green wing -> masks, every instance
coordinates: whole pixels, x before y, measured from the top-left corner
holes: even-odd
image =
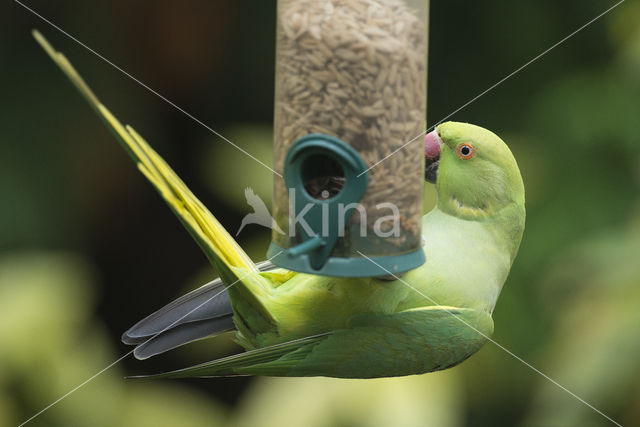
[[[337,331],[315,347],[309,356],[287,374],[293,376],[316,375],[351,378],[364,378],[398,376],[418,374],[445,369],[460,363],[480,349],[493,332],[493,322],[489,313],[472,309],[438,306],[434,306],[383,315],[367,314],[355,316],[348,329]]]
[[[363,314],[354,316],[347,329],[337,330],[325,335],[315,336],[247,352],[192,367],[158,375],[153,377],[204,377],[238,375],[308,376],[327,376],[349,378],[365,378],[410,375],[445,369],[463,361],[481,348],[493,331],[493,321],[487,312],[463,308],[436,306],[388,314]]]

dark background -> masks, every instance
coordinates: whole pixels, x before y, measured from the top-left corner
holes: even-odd
[[[269,202],[272,176],[267,170],[19,5],[8,1],[0,14],[0,89],[0,425],[16,425],[130,350],[119,342],[120,334],[137,320],[186,291],[216,276],[203,255],[89,108],[33,40],[29,31],[35,27],[67,56],[105,104],[122,121],[135,126],[234,235],[248,209],[242,192],[247,185]],[[527,191],[527,227],[521,249],[494,313],[496,341],[620,423],[631,424],[640,417],[640,263],[640,140],[640,5],[629,0],[452,117],[494,130],[510,145],[520,165]],[[364,382],[320,379],[226,379],[141,382],[121,380],[124,375],[177,368],[234,351],[224,339],[204,342],[141,363],[130,356],[35,420],[33,425],[250,425],[257,420],[263,425],[385,425],[385,419],[401,425],[604,425],[610,422],[490,342],[466,363],[446,372],[411,378]],[[25,4],[261,160],[271,163],[276,1],[32,2]],[[431,2],[428,125],[435,123],[608,8],[612,1],[542,1],[508,2]],[[239,241],[256,260],[263,258],[269,242],[269,231],[252,225],[240,234]],[[433,205],[433,188],[425,188],[425,207]]]

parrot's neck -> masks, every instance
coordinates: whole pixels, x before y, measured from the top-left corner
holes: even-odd
[[[502,241],[505,247],[511,255],[511,263],[513,263],[518,251],[524,231],[526,214],[524,204],[512,203],[499,211],[493,216],[493,220],[496,229],[497,239]]]
[[[483,206],[474,206],[466,205],[454,196],[442,197],[438,196],[437,209],[444,213],[466,221],[471,221],[482,222],[484,226],[491,230],[496,240],[496,243],[511,255],[511,263],[515,258],[520,244],[524,229],[525,219],[525,209],[523,204],[515,201],[513,201],[502,206],[496,206],[489,203]]]

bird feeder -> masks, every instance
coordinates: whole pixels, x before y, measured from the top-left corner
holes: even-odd
[[[274,146],[274,196],[273,213],[276,224],[268,256],[276,265],[296,271],[333,276],[358,277],[380,276],[407,271],[423,264],[425,259],[421,246],[422,191],[424,171],[424,144],[420,142],[425,131],[426,103],[427,14],[428,0],[278,0],[277,29]]]

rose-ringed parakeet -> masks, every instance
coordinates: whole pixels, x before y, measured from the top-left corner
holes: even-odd
[[[436,183],[438,199],[436,207],[422,218],[426,263],[392,281],[375,278],[338,278],[298,273],[278,268],[268,262],[255,264],[208,210],[132,127],[123,125],[104,107],[63,55],[55,51],[40,34],[34,33],[37,40],[82,94],[114,134],[200,246],[222,277],[199,288],[171,303],[136,324],[123,335],[123,342],[136,345],[135,356],[142,359],[197,339],[235,329],[235,339],[247,351],[188,368],[157,375],[164,377],[251,375],[295,376],[323,376],[357,378],[383,377],[425,373],[454,366],[478,351],[493,331],[492,311],[517,252],[523,232],[525,216],[523,183],[515,159],[503,141],[493,133],[474,125],[450,122],[441,124],[426,137],[425,155],[427,162],[425,178]]]

